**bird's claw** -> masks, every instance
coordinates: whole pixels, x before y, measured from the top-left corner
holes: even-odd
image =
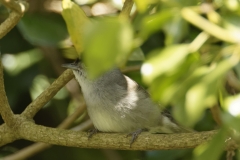
[[[95,134],[99,132],[95,127],[94,129],[92,129],[88,130],[88,139],[89,139]]]
[[[140,133],[144,131],[144,129],[139,129],[135,131],[128,134],[127,137],[132,136],[132,138],[130,142],[130,148],[133,143],[133,141],[134,143],[137,138],[139,134],[142,134]]]

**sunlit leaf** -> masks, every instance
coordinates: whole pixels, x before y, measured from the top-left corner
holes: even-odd
[[[62,3],[63,10],[62,13],[63,16],[67,25],[68,30],[73,43],[79,55],[83,50],[83,36],[84,28],[87,23],[89,23],[89,19],[88,18],[85,14],[83,10],[76,4],[73,2],[69,0],[63,0]]]
[[[50,83],[49,80],[46,76],[42,75],[39,75],[35,77],[32,83],[32,85],[30,89],[30,93],[32,100],[36,99],[49,85],[50,87]],[[50,106],[48,105],[52,102],[48,102],[45,106],[45,107]]]
[[[164,24],[168,21],[176,14],[175,10],[171,10],[167,9],[169,10],[164,10],[155,14],[150,15],[145,17],[142,21],[141,25],[140,36],[145,39],[146,38],[155,32],[161,29]]]
[[[228,1],[230,0],[226,0],[224,1],[227,8],[232,11],[239,11],[240,9],[240,5],[238,0],[232,0]]]
[[[8,74],[12,75],[16,75],[40,61],[43,57],[42,52],[38,49],[32,49],[34,50],[30,50],[13,55],[14,54],[4,54],[2,58],[2,60],[4,67],[8,73]]]
[[[189,120],[188,123],[190,126],[196,123],[200,118],[205,108],[210,107],[216,103],[217,101],[217,91],[221,83],[221,81],[225,73],[235,65],[237,61],[234,60],[229,58],[218,63],[210,73],[205,75],[199,82],[194,85],[187,91],[186,96],[186,103],[185,101],[186,109],[186,113]]]
[[[195,71],[194,70],[198,65],[199,55],[197,54],[192,54],[188,55],[185,61],[170,74],[164,74],[155,79],[151,84],[150,88],[150,92],[154,99],[154,100],[159,101],[164,105],[180,103],[178,101],[184,99],[185,95],[182,93],[184,93],[188,90],[191,85],[197,82],[202,74],[206,72],[203,71],[207,71],[207,69],[203,69]]]
[[[152,4],[158,2],[158,0],[134,0],[134,1],[136,4],[137,8],[139,12],[144,12],[147,8],[149,4]]]
[[[24,16],[18,24],[18,27],[22,33],[25,38],[31,43],[35,45],[48,46],[57,46],[59,45],[61,41],[65,40],[68,36],[66,27],[64,22],[62,18],[57,16],[58,15],[51,15],[47,16],[39,14],[25,14]]]
[[[232,116],[239,117],[240,117],[240,94],[236,95],[233,96],[229,97],[228,97],[224,99],[224,109],[229,112]]]
[[[90,77],[94,78],[95,77],[108,70],[115,66],[119,66],[123,65],[126,61],[129,54],[132,48],[133,32],[131,27],[129,23],[125,19],[111,18],[102,18],[104,19],[99,19],[95,22],[87,27],[86,33],[84,34],[85,42],[85,51],[83,57],[84,61],[87,66],[89,70]]]
[[[154,56],[148,60],[144,63],[141,69],[141,73],[143,74],[143,80],[147,83],[149,84],[150,83],[158,76],[165,73],[170,72],[174,69],[178,67],[184,60],[187,55],[189,54],[188,45],[186,44],[183,44],[179,45],[175,45],[167,47],[161,51],[159,51],[158,55]]]
[[[194,151],[195,160],[219,160],[220,156],[221,156],[222,152],[224,149],[226,137],[226,131],[223,129],[221,129],[216,135],[211,142],[207,143],[208,144],[203,144],[197,147]]]

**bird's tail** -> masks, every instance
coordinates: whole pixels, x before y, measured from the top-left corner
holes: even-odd
[[[151,128],[149,131],[152,133],[186,133],[195,132],[195,131],[189,128],[183,126],[177,123],[170,114],[169,112],[165,111],[163,112],[162,113],[162,114],[160,122],[158,126],[156,127]]]

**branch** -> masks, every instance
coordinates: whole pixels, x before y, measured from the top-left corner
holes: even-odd
[[[127,17],[128,18],[131,12],[133,4],[134,4],[133,0],[125,0],[122,11],[121,12],[119,16],[122,17]]]
[[[24,11],[25,11],[27,4],[26,2],[17,3],[13,1],[9,0],[0,0],[5,6],[17,12],[14,12],[10,13],[9,17],[0,25],[0,39],[5,35],[15,26],[22,16]],[[9,105],[5,91],[4,85],[3,72],[3,67],[1,61],[0,64],[0,96],[1,94],[0,100],[0,104],[1,104],[0,108],[0,112],[3,119],[6,124],[11,127],[14,126],[15,122],[15,118],[13,113]]]
[[[79,117],[80,117],[81,114],[85,111],[86,107],[85,103],[84,105],[83,105],[79,107],[69,116],[56,128],[66,129],[70,127],[70,124],[71,126],[73,122]]]
[[[7,125],[11,127],[14,126],[15,121],[14,120],[14,115],[12,111],[8,102],[8,100],[6,94],[4,85],[3,72],[3,67],[0,59],[0,96],[1,94],[0,99],[0,113],[4,121]]]
[[[7,156],[2,159],[5,160],[11,160],[22,159],[26,159],[34,155],[35,155],[40,152],[51,147],[52,146],[51,144],[41,143],[36,143],[31,145],[27,147],[26,147],[15,153]],[[92,126],[92,121],[90,120],[88,120],[82,123],[78,126],[77,125],[78,131],[83,131],[87,129]],[[74,129],[77,127],[72,128]]]
[[[70,81],[74,76],[71,70],[69,69],[65,71],[64,71],[62,75],[58,78],[44,91],[30,104],[27,107],[22,114],[24,116],[27,118],[33,118],[38,111],[54,97],[58,91]]]
[[[24,2],[17,3],[15,1],[9,0],[0,0],[1,3],[5,5],[5,6],[13,11],[17,12],[18,14],[22,14],[25,10],[25,6],[22,6],[22,4],[20,4]]]
[[[234,34],[234,32],[230,32],[230,31],[219,26],[211,22],[204,18],[199,14],[194,11],[191,7],[185,7],[181,10],[181,14],[184,19],[209,34],[223,41],[229,42],[232,43],[239,43],[240,39],[238,34]],[[198,9],[196,10],[201,10],[201,7],[203,7],[203,4],[202,6],[196,7],[195,10]],[[206,8],[206,6],[208,4],[204,4]],[[213,13],[213,10],[212,11]]]
[[[121,71],[122,73],[126,73],[135,71],[139,71],[141,67],[141,65],[136,65],[134,66],[129,66],[125,68],[121,69]]]
[[[95,135],[88,141],[88,136],[86,132],[79,132],[68,130],[58,129],[41,126],[33,123],[29,121],[26,121],[20,125],[17,131],[21,138],[32,141],[37,142],[41,142],[50,144],[54,145],[58,145],[71,147],[90,148],[114,149],[123,150],[155,150],[174,149],[193,148],[212,139],[212,138],[216,133],[218,131],[198,132],[191,133],[171,134],[158,134],[142,133],[138,138],[133,144],[131,149],[129,145],[131,137],[126,138],[126,134],[114,133],[99,133]]]
[[[23,15],[23,14],[27,9],[29,4],[23,1],[17,3],[13,1],[7,0],[0,0],[0,2],[4,4],[6,7],[11,9],[12,10],[13,10],[10,14],[8,18],[0,25],[0,40],[3,37],[16,25]]]
[[[2,146],[6,144],[10,143],[16,140],[17,139],[18,139],[14,131],[13,133],[12,131],[6,124],[2,124],[0,127],[0,146]]]

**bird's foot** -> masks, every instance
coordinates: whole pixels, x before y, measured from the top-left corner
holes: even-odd
[[[95,134],[99,132],[99,130],[95,128],[93,129],[88,130],[88,139],[89,139]]]
[[[138,135],[142,133],[144,131],[146,131],[146,129],[139,129],[135,131],[128,134],[127,137],[130,136],[132,136],[132,138],[130,142],[130,148],[133,143],[134,141],[135,143],[136,138],[137,140]]]

